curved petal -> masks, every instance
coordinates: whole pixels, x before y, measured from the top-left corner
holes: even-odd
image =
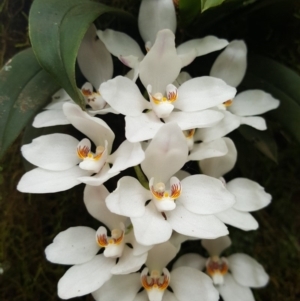
[[[157,245],[156,245],[150,250],[149,250],[147,259],[146,264],[150,271],[154,270],[161,271],[165,268],[170,261],[175,257],[178,251],[178,249],[172,244],[168,241],[165,242]]]
[[[211,240],[203,239],[201,242],[202,246],[206,249],[211,257],[216,256],[218,256],[226,249],[231,245],[231,240],[229,236],[224,236]]]
[[[183,179],[181,183],[182,187],[182,191],[180,197],[178,199],[183,206],[190,211],[197,214],[203,214],[203,215],[216,213],[221,212],[231,207],[235,202],[235,196],[228,191],[220,180],[204,175],[199,174],[197,175],[193,175]]]
[[[226,144],[228,151],[224,156],[210,158],[203,160],[200,161],[199,165],[201,169],[202,172],[207,175],[217,178],[219,178],[231,170],[234,166],[236,162],[237,158],[237,151],[235,146],[233,142],[230,138],[224,137],[226,138],[222,138],[223,140]]]
[[[140,273],[134,273],[125,276],[121,275],[114,275],[111,279],[104,283],[101,288],[92,293],[93,298],[97,301],[112,301],[114,300],[131,301],[134,299],[138,292],[141,287],[140,278]]]
[[[135,238],[133,230],[129,230],[131,231],[128,233],[126,233],[125,239],[125,243],[129,243],[132,245],[133,249],[133,254],[134,256],[138,256],[148,252],[153,246],[152,245],[148,246],[143,245],[138,243]]]
[[[227,183],[226,187],[231,193],[235,195],[236,201],[233,207],[238,210],[243,211],[249,212],[258,210],[263,208],[268,205],[271,201],[272,197],[271,195],[265,192],[264,188],[257,183],[251,180],[244,178],[237,178]]]
[[[110,272],[111,268],[115,265],[115,259],[106,258],[103,254],[95,256],[92,260],[85,263],[71,267],[58,282],[58,296],[63,299],[67,299],[88,294],[96,290],[101,287],[104,283],[112,277],[112,275]]]
[[[97,34],[100,40],[103,42],[110,53],[117,57],[123,56],[127,56],[131,55],[141,59],[145,56],[144,55],[140,48],[140,47],[137,42],[128,35],[122,32],[111,30],[113,29],[107,29],[103,31],[97,29]]]
[[[133,226],[134,232],[136,239],[140,244],[147,245],[152,245],[161,243],[166,241],[170,238],[172,233],[172,229],[169,223],[164,218],[161,213],[157,211],[155,205],[151,201],[145,208],[145,212],[143,216],[139,217],[132,217],[131,219]]]
[[[199,128],[203,128],[212,126],[218,123],[224,117],[223,113],[213,110],[203,110],[205,111],[189,112],[172,112],[168,117],[163,119],[167,122],[176,122],[181,129],[184,130]]]
[[[271,110],[275,109],[279,106],[280,102],[276,99],[272,97],[272,95],[265,92],[261,90],[248,90],[238,94],[234,99],[231,106],[228,107],[228,110],[237,115],[242,116],[249,116],[262,114]]]
[[[95,88],[97,91],[99,88],[101,83],[111,78],[113,74],[113,64],[112,59],[110,54],[101,40],[96,40],[96,28],[94,24],[92,24],[86,33],[82,41],[78,51],[77,60],[80,68],[83,74],[86,78]]]
[[[173,103],[176,108],[186,112],[190,112],[202,110],[214,107],[225,102],[230,99],[234,98],[236,93],[236,89],[228,85],[224,81],[217,78],[212,77],[208,76],[204,76],[200,77],[197,77],[183,83],[178,89],[178,99]]]
[[[172,269],[173,270],[180,267],[190,267],[198,270],[201,271],[205,268],[206,262],[207,259],[203,257],[198,254],[192,253],[188,253],[190,254],[185,254],[183,255],[173,264]]]
[[[153,177],[157,180],[165,183],[173,175],[186,163],[188,154],[188,146],[186,142],[185,138],[182,132],[178,126],[174,123],[169,123],[162,126],[153,139],[150,143],[148,147],[145,152],[145,160],[140,164],[143,170],[148,179],[150,179]]]
[[[72,227],[60,233],[54,238],[53,243],[48,246],[45,250],[47,260],[54,263],[70,265],[75,264],[80,264],[86,262],[90,260],[96,255],[100,248],[96,242],[95,236],[97,232],[93,229],[88,227],[79,226],[77,227]]]
[[[175,36],[169,29],[165,29],[158,32],[157,37],[153,46],[147,54],[140,64],[140,78],[145,88],[146,87],[151,84],[153,94],[158,92],[163,93],[165,90],[167,85],[173,83],[179,74],[181,67],[181,60],[176,52],[175,43]]]
[[[181,44],[177,47],[177,51],[178,55],[190,52],[192,49],[196,49],[197,56],[200,56],[222,49],[228,45],[228,41],[224,39],[220,39],[214,36],[207,36],[205,37],[200,39],[196,39],[188,40],[188,41]]]
[[[240,84],[245,74],[247,66],[247,49],[246,45],[243,41],[239,40],[233,40],[226,48],[218,57],[214,63],[210,72],[210,76],[211,76],[223,79],[227,84],[231,86],[236,87]]]
[[[240,120],[241,124],[245,124],[255,128],[255,129],[260,130],[262,131],[267,129],[267,126],[264,118],[258,116],[254,116],[252,117],[240,117]]]
[[[180,267],[171,272],[171,280],[170,285],[174,293],[178,300],[183,301],[218,301],[219,295],[217,291],[214,287],[211,279],[205,274],[201,272],[196,269],[189,267]]]
[[[104,183],[111,178],[120,173],[118,172],[111,173],[110,171],[110,168],[108,163],[106,163],[102,168],[99,173],[93,176],[83,177],[77,179],[83,183],[94,186],[98,186]]]
[[[141,3],[138,18],[138,25],[140,33],[145,43],[149,42],[153,45],[157,34],[160,30],[165,29],[170,29],[174,34],[175,32],[177,23],[176,18],[175,8],[172,0],[143,0]]]
[[[67,101],[74,103],[70,96],[68,94],[64,89],[60,89],[52,96],[52,100],[44,109],[62,110],[62,105]]]
[[[217,287],[218,290],[224,301],[255,301],[254,297],[250,288],[239,285],[233,278],[230,274],[226,274],[225,276],[224,274],[224,284]]]
[[[63,171],[50,171],[39,168],[34,169],[24,174],[19,183],[18,184],[17,188],[20,192],[29,193],[47,193],[63,191],[67,190],[81,183],[79,179],[80,177],[89,175],[90,172],[81,169],[77,166],[68,169]]]
[[[61,171],[66,170],[73,167],[77,165],[81,160],[77,155],[76,151],[79,141],[75,138],[69,135],[63,134],[49,134],[33,139],[32,144],[23,145],[21,149],[23,155],[25,159],[34,165],[48,170],[55,171]]]
[[[106,199],[106,204],[110,211],[122,215],[132,217],[141,217],[145,212],[145,205],[146,201],[152,198],[150,191],[146,189],[139,183],[137,179],[127,176],[123,176],[118,182],[117,187]]]
[[[116,275],[117,274],[127,274],[138,271],[141,267],[146,261],[147,257],[147,253],[145,253],[135,256],[132,249],[127,246],[125,246],[123,253],[116,265],[111,269],[111,273]]]
[[[75,128],[79,130],[93,141],[96,146],[105,146],[105,139],[108,143],[108,154],[110,154],[113,141],[115,136],[113,132],[107,124],[101,119],[97,117],[93,117],[89,116],[86,112],[82,111],[80,107],[74,104],[67,103],[63,105],[63,110],[66,116]]]
[[[269,282],[269,277],[265,271],[262,265],[255,260],[249,256],[245,254],[237,253],[227,257],[229,264],[229,268],[232,273],[232,275],[236,282],[243,286],[256,288],[265,286]]]
[[[144,99],[138,87],[134,82],[127,78],[121,76],[117,76],[117,77],[104,83],[100,87],[100,92],[103,97],[109,105],[117,111],[124,115],[133,116],[138,116],[146,109],[150,109],[151,107],[150,103]]]
[[[179,233],[189,236],[200,238],[206,238],[211,239],[226,235],[229,233],[225,225],[219,220],[215,216],[211,215],[206,216],[192,213],[186,209],[178,202],[175,209],[171,211],[165,213],[168,221],[171,225],[173,229]]]
[[[84,192],[84,202],[87,209],[91,216],[103,223],[111,230],[115,228],[119,228],[121,222],[125,223],[126,217],[114,214],[107,208],[105,201],[106,198],[109,194],[108,190],[106,189],[104,185],[94,186],[86,185]]]
[[[223,137],[234,130],[235,129],[239,127],[241,123],[241,117],[234,115],[227,111],[222,111],[223,115],[224,113],[224,118],[214,126],[207,128],[202,128],[198,130],[197,131],[195,135],[195,140],[199,140],[207,142],[210,141]]]
[[[128,116],[125,117],[126,125],[125,132],[126,130],[126,138],[131,142],[136,142],[148,140],[153,138],[158,131],[163,125],[163,124],[153,111],[148,112],[140,114],[140,115],[136,117]]]
[[[62,110],[54,110],[50,109],[40,113],[35,116],[32,126],[36,128],[40,128],[44,127],[60,125],[65,125],[70,124],[70,121],[67,119]]]
[[[259,227],[258,223],[251,214],[250,214],[246,212],[241,212],[232,208],[229,209],[220,213],[217,213],[216,216],[218,218],[223,222],[230,225],[240,229],[245,230],[243,231],[255,230]]]
[[[195,144],[189,155],[188,159],[191,160],[201,160],[209,158],[217,157],[221,157],[227,154],[228,150],[228,149],[225,142],[222,138],[207,142],[203,142],[199,144]]]
[[[118,148],[113,154],[108,157],[107,162],[113,164],[113,166],[110,170],[110,173],[118,172],[139,164],[144,160],[145,156],[145,154],[139,142],[133,143],[132,143],[127,140],[125,140]]]

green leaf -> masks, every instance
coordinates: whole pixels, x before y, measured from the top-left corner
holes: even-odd
[[[271,134],[269,130],[261,131],[257,130],[251,127],[246,125],[243,125],[238,128],[239,132],[259,150],[266,156],[276,163],[277,163],[277,155],[278,155],[276,142]]]
[[[226,0],[201,0],[201,11],[204,12],[206,10],[219,5],[223,3]]]
[[[41,67],[38,63],[33,53],[32,49],[26,49],[15,56],[0,70],[0,157],[1,157],[36,113],[38,111],[49,101],[51,95],[55,93],[60,87]]]
[[[201,0],[180,0],[179,3],[179,10],[180,22],[183,24],[188,24],[192,22],[199,13],[200,15],[201,9]]]
[[[75,66],[76,58],[81,41],[84,35],[92,22],[101,15],[107,13],[115,13],[127,17],[131,16],[127,13],[90,0],[35,0],[32,5],[29,17],[29,33],[33,49],[41,66],[53,76],[67,92],[73,100],[84,108],[84,100],[76,85],[75,76]]]
[[[279,108],[268,113],[268,115],[280,123],[282,127],[289,131],[300,143],[300,77],[297,73],[281,64],[269,58],[257,55],[253,56],[250,56],[248,62],[248,69],[245,77],[241,85],[243,89],[261,89],[272,94],[276,98],[281,101]]]

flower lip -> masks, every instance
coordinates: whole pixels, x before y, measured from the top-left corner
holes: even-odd
[[[158,301],[162,300],[164,292],[167,288],[169,286],[170,280],[170,275],[169,271],[165,268],[163,268],[162,273],[160,271],[156,270],[152,270],[150,274],[150,276],[148,276],[148,268],[144,268],[141,274],[141,281],[142,285],[146,291],[149,299],[151,301]]]
[[[224,275],[228,273],[228,268],[229,270],[227,259],[223,257],[213,256],[208,259],[206,263],[206,270],[207,274],[211,277],[215,285],[222,285],[224,282]]]

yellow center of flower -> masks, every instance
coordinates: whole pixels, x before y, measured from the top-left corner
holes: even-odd
[[[97,98],[97,97],[101,96],[99,92],[98,91],[96,92],[92,92],[91,90],[87,89],[81,89],[82,94],[87,98],[87,102],[89,103],[91,102],[95,102]]]
[[[171,91],[167,93],[167,97],[163,96],[163,94],[161,93],[156,93],[153,95],[151,95],[151,97],[154,103],[158,105],[158,104],[165,103],[172,103],[176,101],[178,96],[177,94],[177,90],[175,91]]]
[[[152,194],[157,200],[161,200],[165,198],[169,198],[174,200],[178,198],[180,196],[181,192],[181,186],[180,182],[177,183],[172,185],[170,191],[166,191],[165,188],[165,184],[161,182],[158,183],[150,187]]]
[[[123,231],[119,229],[113,229],[111,233],[111,237],[108,237],[105,233],[97,235],[97,241],[99,246],[102,247],[106,247],[109,245],[120,245],[124,237],[124,231]]]
[[[228,107],[232,105],[233,101],[232,99],[226,101],[222,104],[226,107]]]
[[[170,280],[170,275],[166,268],[164,271],[162,275],[158,270],[153,270],[149,276],[146,274],[142,274],[141,277],[141,281],[142,285],[147,291],[156,290],[163,291],[169,286]]]
[[[223,281],[223,276],[228,273],[228,262],[224,257],[220,258],[218,256],[214,256],[210,258],[209,258],[207,262],[206,263],[206,272],[213,280],[214,284],[219,285],[219,284],[223,284],[224,280]]]
[[[90,151],[90,147],[89,147],[86,145],[79,145],[77,148],[77,153],[78,157],[82,159],[82,160],[87,159],[93,160],[96,161],[100,160],[105,149],[103,146],[99,146],[96,148],[96,152],[94,153]]]

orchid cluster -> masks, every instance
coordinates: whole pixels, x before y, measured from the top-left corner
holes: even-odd
[[[124,33],[109,29],[102,31],[92,25],[86,33],[78,53],[78,64],[87,81],[80,89],[86,101],[86,111],[82,110],[63,90],[58,91],[43,112],[37,115],[33,123],[34,127],[44,127],[70,124],[86,137],[80,140],[70,135],[59,133],[41,136],[21,148],[23,157],[37,167],[24,175],[17,186],[19,191],[31,193],[50,193],[67,190],[81,183],[86,184],[83,197],[86,208],[92,217],[99,221],[99,229],[82,226],[76,226],[59,233],[45,251],[47,259],[51,262],[71,266],[58,282],[58,294],[61,299],[67,299],[92,293],[95,300],[102,301],[122,300],[127,301],[186,301],[197,300],[216,301],[221,297],[226,301],[249,301],[254,299],[251,289],[265,286],[269,278],[261,265],[246,254],[234,254],[226,258],[220,256],[221,252],[232,244],[226,224],[246,231],[258,229],[258,223],[250,213],[261,209],[271,203],[271,196],[257,183],[247,178],[236,178],[226,183],[226,175],[236,164],[237,152],[234,142],[226,135],[244,123],[261,131],[267,128],[264,118],[257,116],[278,107],[280,102],[262,90],[250,90],[237,94],[236,88],[244,78],[247,62],[247,49],[244,42],[236,40],[231,42],[212,36],[190,40],[176,47],[175,43],[176,17],[173,0],[142,0],[139,13],[139,31],[145,43],[145,54],[137,42]],[[192,63],[195,58],[222,49],[211,69],[209,76],[192,78],[183,68]],[[125,116],[125,139],[113,153],[115,136],[123,132],[123,127],[115,133],[101,117],[109,113],[112,120],[117,113]],[[208,260],[197,254],[186,254],[175,260],[182,243],[187,240],[200,240],[209,255]],[[125,75],[119,75],[113,78],[113,65],[112,54],[131,70]],[[201,173],[188,173],[185,168],[190,161],[196,161]],[[105,182],[119,175],[115,190],[109,192],[105,186]],[[122,176],[121,172],[134,167],[137,177]]]

